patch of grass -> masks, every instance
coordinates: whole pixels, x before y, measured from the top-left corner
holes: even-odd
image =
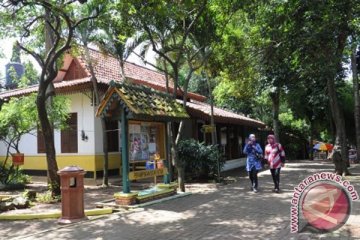
[[[61,196],[53,196],[51,191],[47,191],[43,193],[37,193],[36,198],[36,202],[43,203],[56,203],[60,201],[61,200]]]

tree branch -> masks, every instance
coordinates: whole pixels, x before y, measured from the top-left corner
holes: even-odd
[[[73,29],[77,28],[82,22],[97,18],[98,17],[100,13],[99,9],[96,8],[95,11],[96,12],[95,15],[94,15],[87,17],[83,18],[79,20],[73,25]]]
[[[148,64],[153,67],[160,71],[165,73],[167,71],[164,69],[160,68],[160,67],[153,64],[145,60],[144,57],[134,51],[132,51],[133,54],[140,58],[141,58],[142,61],[146,64]],[[168,74],[170,75],[169,72]]]
[[[34,58],[38,63],[41,67],[42,68],[44,67],[44,63],[40,55],[36,53],[35,52],[28,49],[19,43],[19,45],[20,49],[21,49],[27,53],[34,57]]]
[[[23,27],[23,28],[25,32],[23,35],[23,37],[28,37],[30,35],[30,31],[29,28],[37,21],[42,18],[44,18],[44,16],[38,16],[32,20],[27,24],[24,26]]]
[[[151,42],[153,49],[154,53],[155,52],[165,59],[166,59],[167,63],[168,61],[170,65],[172,65],[173,68],[176,67],[174,62],[165,54],[157,49],[156,43],[151,31],[145,21],[142,19],[141,21],[145,30],[147,33]]]
[[[207,5],[207,0],[204,0],[201,5],[199,10],[196,16],[195,17],[186,29],[182,38],[182,40],[179,46],[183,47],[190,32],[192,27],[193,27],[204,11],[205,9],[206,3]],[[177,64],[180,60],[181,56],[178,56],[177,61],[176,59]]]

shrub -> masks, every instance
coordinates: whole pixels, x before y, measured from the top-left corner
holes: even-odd
[[[50,191],[51,190],[47,191],[43,193],[37,193],[36,197],[36,201],[40,203],[55,203],[60,201],[61,199],[61,197],[59,196],[53,196],[52,192]]]
[[[218,161],[221,169],[224,164],[224,158],[219,150],[218,146],[210,145],[205,145],[203,142],[201,143],[193,139],[189,139],[180,141],[178,147],[178,152],[179,160],[184,163],[185,167],[185,173],[187,177],[199,179],[209,178],[213,178],[217,175],[218,169]]]
[[[31,177],[23,173],[23,171],[17,167],[4,165],[6,166],[0,166],[0,183],[4,185],[7,185],[22,184],[24,185],[31,182]]]

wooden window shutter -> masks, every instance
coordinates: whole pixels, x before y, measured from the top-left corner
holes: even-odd
[[[119,152],[119,144],[118,125],[118,121],[116,121],[106,120],[106,130],[108,146],[108,152]]]
[[[67,120],[67,128],[63,130],[61,130],[61,152],[64,153],[77,153],[78,151],[78,136],[77,117],[77,113],[70,113],[70,117]]]

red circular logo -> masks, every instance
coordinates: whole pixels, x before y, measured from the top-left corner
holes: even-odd
[[[350,213],[351,208],[351,204],[349,196],[346,193],[342,187],[326,182],[321,182],[308,188],[304,194],[302,202],[302,212],[304,217],[308,223],[314,227],[319,230],[328,231],[334,230],[344,225],[348,218]]]

